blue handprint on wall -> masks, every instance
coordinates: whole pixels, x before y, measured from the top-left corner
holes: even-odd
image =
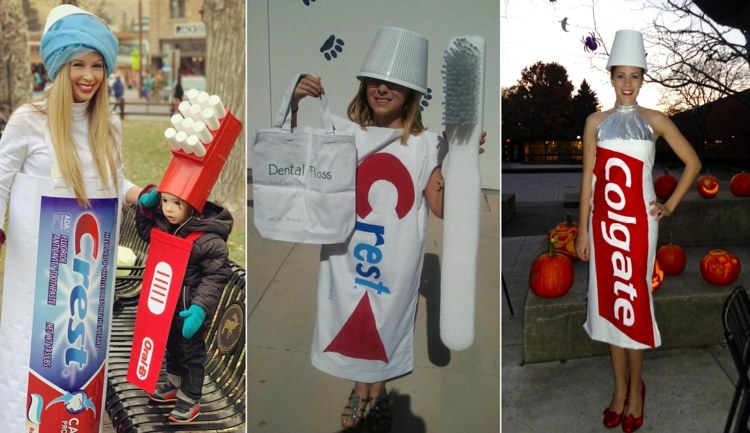
[[[427,92],[423,97],[420,103],[420,111],[422,111],[429,106],[429,102],[432,98],[432,96],[431,92],[432,92],[431,88],[427,88]]]
[[[320,52],[324,54],[325,59],[329,61],[333,59],[337,58],[338,54],[343,51],[344,41],[335,37],[336,36],[332,34],[324,43],[320,48]]]
[[[311,2],[317,1],[315,0],[303,0],[303,3],[307,6],[309,6]]]

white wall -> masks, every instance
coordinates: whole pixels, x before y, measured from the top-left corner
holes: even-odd
[[[345,117],[346,107],[356,92],[358,84],[356,76],[378,27],[393,26],[408,29],[424,35],[429,41],[428,87],[432,96],[422,114],[425,125],[434,132],[443,131],[442,119],[443,83],[441,72],[444,51],[452,37],[464,35],[479,35],[486,39],[485,70],[484,129],[487,133],[485,152],[480,159],[482,188],[499,190],[500,175],[499,0],[478,0],[465,2],[448,0],[249,0],[248,15],[248,110],[247,129],[250,134],[257,129],[270,127],[284,92],[295,75],[301,72],[308,72],[322,77],[332,112]],[[305,99],[300,108],[300,124],[318,125],[320,121],[315,100]],[[327,60],[319,49],[332,34],[343,41],[342,51],[333,60]],[[248,167],[253,152],[248,149]]]

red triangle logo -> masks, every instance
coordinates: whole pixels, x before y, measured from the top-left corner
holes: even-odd
[[[351,358],[374,360],[379,360],[388,363],[388,359],[381,339],[377,330],[376,324],[369,299],[368,293],[366,292],[353,312],[338,334],[323,352],[335,352]]]

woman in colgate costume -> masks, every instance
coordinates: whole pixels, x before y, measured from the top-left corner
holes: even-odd
[[[642,380],[643,350],[660,346],[661,339],[654,315],[651,281],[657,243],[658,221],[674,212],[700,169],[700,162],[692,147],[667,116],[657,111],[638,106],[636,100],[647,70],[642,34],[633,30],[619,30],[616,35],[608,65],[616,97],[616,106],[608,111],[592,113],[585,123],[583,143],[584,151],[581,189],[579,231],[575,249],[582,260],[590,260],[587,319],[583,327],[592,339],[609,343],[614,377],[614,390],[611,402],[604,410],[604,426],[611,428],[621,424],[624,432],[636,431],[643,423],[645,385]],[[681,178],[672,196],[664,204],[657,202],[653,187],[652,174],[656,139],[662,136],[685,165]]]

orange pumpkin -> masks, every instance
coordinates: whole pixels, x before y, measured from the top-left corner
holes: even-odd
[[[741,266],[739,259],[732,253],[726,250],[720,249],[712,249],[703,257],[700,263],[700,270],[703,277],[707,282],[718,285],[727,285],[732,283],[739,277]]]
[[[742,172],[733,176],[730,181],[730,190],[733,195],[740,197],[750,197],[750,173]]]
[[[654,183],[654,190],[657,198],[664,200],[668,199],[674,191],[676,187],[678,182],[675,176],[671,175],[665,166],[663,174],[659,175],[656,179]]]
[[[571,214],[567,213],[565,222],[558,223],[555,228],[548,230],[547,235],[548,239],[555,238],[555,248],[558,253],[564,255],[574,262],[579,259],[575,249],[575,245],[578,229],[578,223],[573,223]]]
[[[704,198],[711,198],[715,197],[718,193],[719,189],[719,185],[718,180],[715,176],[708,174],[702,176],[698,179],[697,188],[699,195]]]
[[[532,265],[529,277],[530,290],[537,296],[545,298],[555,298],[565,295],[571,288],[573,284],[574,271],[572,263],[566,256],[557,254],[555,250],[555,239],[553,238],[548,240],[548,252],[542,254],[537,257]]]
[[[682,272],[686,266],[686,255],[684,249],[680,246],[672,243],[672,236],[670,232],[668,243],[661,246],[657,249],[656,258],[659,263],[665,275],[676,275]]]
[[[654,268],[652,274],[652,285],[651,287],[652,293],[656,293],[659,289],[663,283],[665,274],[660,265],[658,258],[654,262]]]

